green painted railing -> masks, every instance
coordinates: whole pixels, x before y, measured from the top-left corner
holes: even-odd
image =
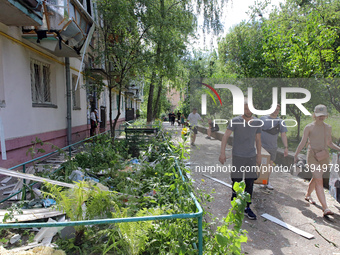
[[[193,201],[198,212],[192,213],[175,214],[165,215],[150,216],[140,217],[112,218],[91,220],[75,221],[63,222],[52,222],[22,223],[0,223],[0,229],[7,228],[29,228],[38,227],[36,228],[45,227],[55,227],[68,226],[89,225],[112,224],[116,223],[131,222],[145,221],[160,220],[183,219],[196,218],[198,219],[198,254],[201,255],[203,254],[203,231],[202,227],[203,221],[203,211],[201,206],[194,194],[191,191],[189,194]],[[9,169],[12,170],[22,166],[24,173],[26,165],[42,159],[52,155],[58,152],[58,150],[53,152],[34,159],[13,167]],[[91,139],[104,133],[101,134],[91,137],[68,146],[61,149],[64,150],[68,149],[71,156],[71,147],[79,144]],[[175,168],[179,173],[183,181],[186,182],[185,178],[178,164],[177,160],[175,160]],[[15,194],[14,194],[4,200],[0,201],[0,203],[8,199]],[[168,145],[168,150],[172,151],[170,147]],[[16,194],[21,192],[19,190]]]

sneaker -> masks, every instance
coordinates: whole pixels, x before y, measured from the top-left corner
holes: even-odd
[[[210,136],[208,136],[204,138],[208,139],[212,139],[211,138]]]
[[[266,187],[266,188],[270,190],[274,190],[274,188],[269,182]]]
[[[256,216],[250,208],[248,208],[250,207],[246,208],[244,212],[245,216],[246,216],[250,219],[252,220],[256,220]]]

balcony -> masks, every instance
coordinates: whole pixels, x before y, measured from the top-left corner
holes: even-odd
[[[38,1],[34,0],[23,0],[19,1],[13,0],[0,0],[0,22],[8,26],[41,26],[43,23],[43,19],[41,11],[41,5]]]
[[[133,85],[130,86],[125,93],[125,94],[133,97],[134,98],[138,98],[139,96],[139,87],[133,84]]]
[[[91,14],[92,10],[92,4],[90,0],[85,1],[86,7],[77,0],[46,0],[43,4],[42,8],[44,17],[42,25],[35,27],[26,24],[23,29],[23,38],[46,49],[58,57],[78,57],[90,41],[94,30],[94,19]]]

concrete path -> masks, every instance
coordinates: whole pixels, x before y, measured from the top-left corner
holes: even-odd
[[[251,208],[257,216],[257,220],[250,220],[245,217],[243,226],[248,232],[248,242],[242,245],[244,254],[259,255],[267,255],[272,254],[277,255],[288,254],[311,255],[309,254],[331,255],[340,254],[340,204],[325,190],[328,206],[337,214],[327,218],[323,217],[321,206],[317,199],[315,192],[311,195],[318,204],[314,205],[309,204],[303,199],[309,182],[294,176],[289,173],[272,173],[270,180],[275,189],[272,191],[262,188],[258,185],[255,185]],[[218,161],[221,142],[217,140],[211,140],[205,139],[205,135],[201,133],[197,134],[196,147],[190,147],[190,152],[191,174],[195,181],[194,185],[205,192],[209,193],[215,191],[212,195],[214,197],[214,201],[204,206],[204,209],[212,213],[213,217],[217,217],[221,220],[226,216],[230,207],[231,189],[216,182],[202,175],[205,174],[231,184],[230,173],[226,172],[218,172],[210,173],[205,171],[205,166],[222,166]],[[309,240],[295,233],[261,217],[265,213],[269,214],[295,227],[314,235],[314,239]],[[173,138],[177,143],[180,138],[181,127],[172,127],[168,123],[164,123],[165,128],[175,136]],[[227,146],[227,160],[225,166],[231,165],[231,147]],[[335,247],[331,242],[335,243],[339,247]]]

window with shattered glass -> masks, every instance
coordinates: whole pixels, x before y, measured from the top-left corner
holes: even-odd
[[[31,80],[32,98],[32,102],[38,104],[51,104],[51,94],[50,73],[50,65],[39,61],[32,58],[30,62]]]

